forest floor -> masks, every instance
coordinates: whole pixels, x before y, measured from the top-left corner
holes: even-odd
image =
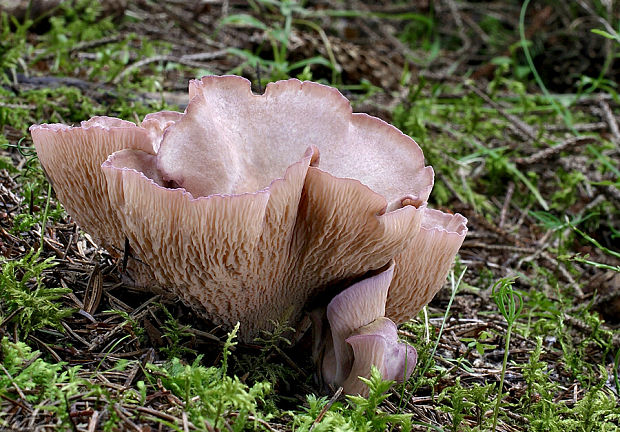
[[[419,0],[404,2],[238,0],[186,1],[116,0],[97,6],[88,1],[67,1],[53,10],[3,14],[0,23],[0,246],[2,257],[0,288],[0,430],[100,430],[253,430],[611,431],[620,430],[620,252],[620,184],[619,5],[601,0],[566,2]],[[288,343],[285,325],[247,345],[197,317],[180,302],[124,286],[118,260],[92,242],[58,203],[37,161],[28,127],[37,123],[76,124],[98,114],[139,122],[148,112],[185,109],[188,80],[211,74],[238,74],[250,79],[257,94],[268,82],[291,77],[333,85],[352,101],[353,109],[383,118],[414,138],[437,175],[429,206],[467,216],[469,231],[444,288],[419,316],[399,328],[400,337],[417,348],[419,363],[411,379],[384,395],[385,385],[375,376],[369,398],[337,398],[319,393],[310,360]],[[511,315],[492,292],[497,283],[505,285],[516,308]]]

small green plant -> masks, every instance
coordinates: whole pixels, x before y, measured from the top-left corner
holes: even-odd
[[[242,430],[252,424],[256,427],[255,420],[248,420],[251,414],[255,419],[264,418],[258,409],[264,397],[271,389],[270,384],[265,382],[258,383],[250,387],[241,382],[239,378],[227,376],[229,351],[237,343],[233,341],[239,329],[238,323],[226,340],[222,353],[222,361],[219,367],[205,367],[201,365],[202,358],[201,354],[190,364],[185,364],[179,359],[175,357],[161,367],[151,364],[147,366],[147,377],[152,385],[156,379],[160,379],[164,387],[182,400],[184,404],[183,408],[188,414],[189,420],[201,430],[207,431],[230,427],[234,430]]]
[[[476,338],[462,338],[461,340],[467,343],[468,350],[475,349],[480,356],[484,355],[485,351],[495,349],[498,345],[486,343],[487,341],[492,340],[496,337],[493,334],[485,330],[480,333]]]
[[[0,396],[6,399],[14,401],[24,396],[26,404],[31,404],[55,417],[55,428],[62,430],[69,428],[71,423],[68,404],[64,403],[66,399],[75,395],[86,385],[86,381],[78,376],[79,371],[78,367],[67,368],[65,363],[49,363],[40,358],[41,353],[33,350],[23,342],[14,343],[4,336],[0,342],[0,356],[4,373],[0,374]],[[4,419],[0,417],[0,426],[7,429],[12,427]]]
[[[263,31],[267,38],[270,50],[271,60],[265,59],[262,54],[263,46],[261,45],[255,53],[245,49],[229,48],[229,52],[246,60],[232,71],[232,73],[240,74],[245,67],[249,66],[254,70],[259,67],[266,69],[269,73],[266,82],[289,78],[294,71],[302,70],[303,79],[312,79],[308,66],[316,65],[324,66],[333,70],[332,83],[337,80],[337,66],[329,48],[329,42],[325,43],[331,60],[321,56],[317,56],[290,63],[288,59],[288,53],[292,29],[294,23],[305,25],[318,32],[321,38],[326,42],[327,37],[322,29],[314,22],[303,19],[296,19],[295,16],[304,16],[305,12],[301,4],[290,0],[259,0],[255,5],[255,11],[261,11],[260,5],[266,7],[276,18],[271,21],[262,21],[249,14],[236,14],[228,16],[221,21],[220,25],[235,25],[253,28]]]
[[[488,414],[494,410],[494,398],[497,397],[496,383],[482,384],[475,383],[470,389],[469,398],[473,404],[473,410],[476,420],[476,424],[479,430],[487,430],[490,426],[491,418]]]
[[[63,295],[69,293],[71,289],[61,288],[47,288],[43,280],[43,272],[51,268],[55,265],[52,258],[41,260],[39,253],[32,250],[21,259],[11,260],[1,260],[3,268],[0,274],[0,313],[4,317],[1,325],[5,325],[9,322],[14,322],[20,334],[25,337],[30,333],[47,326],[63,331],[61,321],[71,315],[74,311],[63,306],[59,301]]]
[[[359,379],[367,385],[369,389],[369,396],[366,398],[359,396],[348,396],[347,398],[354,406],[353,417],[360,426],[365,425],[369,425],[371,430],[386,430],[388,424],[394,424],[398,425],[404,430],[411,430],[411,414],[389,414],[379,409],[379,405],[390,396],[387,392],[394,383],[393,381],[384,381],[379,370],[373,365],[369,379],[361,377]]]
[[[452,421],[450,428],[453,432],[466,430],[489,430],[491,419],[487,414],[493,410],[494,397],[496,397],[496,389],[494,383],[482,385],[477,383],[470,387],[464,387],[461,383],[460,377],[457,377],[456,382],[452,385],[445,388],[440,394],[437,401],[440,405],[441,410],[451,415]],[[477,422],[473,429],[467,424],[473,419]]]
[[[101,4],[80,0],[70,5],[61,3],[62,12],[50,18],[50,29],[43,38],[47,49],[43,52],[42,57],[53,53],[54,59],[52,66],[52,72],[70,68],[76,61],[70,58],[72,50],[77,43],[102,38],[113,29],[112,17],[100,18]]]
[[[503,361],[497,400],[493,416],[493,431],[497,431],[497,423],[501,402],[503,398],[503,388],[510,345],[511,334],[516,321],[519,317],[523,308],[523,299],[521,294],[512,288],[515,278],[513,277],[499,279],[492,288],[492,297],[498,307],[501,314],[506,320],[508,325],[506,334]]]
[[[533,430],[538,431],[549,430],[550,425],[564,412],[566,407],[563,405],[553,403],[553,398],[557,389],[557,385],[548,379],[549,372],[547,363],[540,359],[542,352],[542,347],[543,339],[539,335],[536,339],[536,347],[531,353],[527,364],[522,367],[523,376],[526,383],[526,392],[521,398],[520,403],[525,408],[524,412],[530,423]]]
[[[181,325],[178,321],[167,309],[163,304],[159,305],[166,318],[163,327],[163,336],[169,344],[160,350],[169,358],[180,357],[187,355],[195,355],[196,351],[184,345],[186,339],[190,338],[194,335],[187,330],[191,327],[185,325]]]
[[[611,392],[604,390],[607,379],[607,375],[601,365],[601,379],[593,386],[589,387],[587,394],[580,400],[575,405],[572,411],[574,422],[580,425],[580,429],[588,432],[601,431],[618,431],[617,425],[620,420],[620,410],[617,397]]]
[[[243,354],[236,359],[235,371],[247,375],[249,382],[257,382],[264,381],[272,383],[275,389],[282,382],[287,385],[294,379],[298,377],[298,368],[291,367],[292,362],[281,347],[287,347],[293,345],[287,336],[296,330],[289,326],[286,321],[283,323],[271,321],[273,328],[271,331],[261,331],[261,335],[253,341],[261,347],[259,354]],[[273,361],[279,358],[283,358],[287,360],[287,364],[280,361]],[[271,396],[277,398],[276,393]]]
[[[468,400],[468,397],[470,393],[469,389],[463,387],[460,382],[460,377],[458,377],[453,385],[448,387],[441,392],[438,399],[440,403],[446,400],[450,401],[449,405],[442,405],[441,409],[451,415],[452,421],[450,429],[451,431],[456,432],[462,429],[462,424],[466,417],[470,417],[473,413],[474,403]]]
[[[412,426],[412,419],[410,414],[393,414],[385,412],[380,408],[380,404],[390,396],[386,391],[393,385],[393,381],[384,381],[379,370],[373,366],[371,372],[370,379],[360,378],[369,388],[369,394],[367,398],[359,396],[347,396],[347,403],[335,402],[330,403],[325,397],[318,398],[313,395],[306,396],[308,408],[301,412],[293,412],[293,432],[307,432],[311,431],[318,432],[338,431],[349,432],[369,432],[390,430],[395,427],[399,427],[402,431],[410,431]]]
[[[15,72],[24,65],[22,59],[23,54],[27,51],[27,42],[26,37],[28,33],[28,29],[33,25],[33,20],[26,20],[22,23],[13,17],[3,11],[0,11],[0,81],[9,85],[11,81],[9,71]]]

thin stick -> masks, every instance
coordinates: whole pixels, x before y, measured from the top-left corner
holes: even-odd
[[[514,182],[510,182],[507,190],[505,199],[500,214],[500,219],[498,225],[499,229],[503,228],[503,227],[508,209],[515,189],[515,185]]]
[[[513,124],[517,130],[533,141],[537,141],[537,132],[530,126],[517,117],[504,110],[502,106],[492,99],[483,91],[476,86],[468,83],[469,82],[464,82],[465,87],[473,92],[477,95],[497,111],[501,115]]]
[[[99,418],[99,411],[94,411],[94,412],[90,419],[88,427],[87,432],[95,432],[95,430],[96,430]]]
[[[180,56],[180,57],[169,55],[158,55],[143,59],[133,63],[128,66],[115,77],[112,81],[113,84],[118,84],[122,79],[124,77],[134,70],[142,67],[148,64],[163,61],[177,63],[191,67],[200,68],[204,68],[206,64],[199,63],[194,59],[198,58],[201,60],[211,60],[223,57],[228,54],[228,50],[220,50],[209,53],[202,53],[189,56]]]
[[[312,431],[316,425],[320,423],[326,413],[331,407],[335,401],[339,398],[343,391],[343,387],[339,387],[337,390],[327,403],[321,410],[317,417],[313,422],[309,430],[310,431]]]
[[[549,158],[558,154],[562,151],[586,144],[588,144],[599,141],[594,137],[574,137],[576,138],[571,138],[555,146],[547,148],[524,158],[515,158],[514,161],[517,165],[530,165]]]
[[[620,144],[620,130],[617,122],[607,102],[606,103],[603,99],[599,100],[599,105],[602,110],[604,118],[606,121],[613,136],[613,140],[616,145]]]

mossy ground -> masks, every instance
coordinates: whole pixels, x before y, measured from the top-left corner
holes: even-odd
[[[0,279],[0,428],[11,430],[289,430],[590,431],[619,430],[620,294],[620,209],[620,101],[617,94],[620,9],[613,2],[489,1],[334,2],[251,1],[247,2],[139,1],[101,3],[70,1],[46,16],[17,18],[4,14],[0,22],[0,248],[3,258]],[[444,289],[420,316],[400,328],[401,337],[416,346],[420,357],[414,377],[384,397],[385,383],[373,375],[370,398],[337,399],[318,394],[309,360],[289,345],[286,325],[250,345],[235,344],[234,339],[197,318],[181,304],[156,295],[134,292],[122,284],[117,262],[82,233],[53,196],[33,152],[27,127],[40,122],[76,123],[97,114],[139,121],[148,111],[184,109],[187,81],[206,74],[242,73],[259,92],[268,81],[289,77],[314,80],[336,86],[354,102],[354,109],[380,116],[416,139],[437,176],[431,206],[464,214],[469,220],[469,233]],[[499,279],[524,298],[520,315],[509,317],[492,289]],[[506,352],[507,328],[512,334]]]

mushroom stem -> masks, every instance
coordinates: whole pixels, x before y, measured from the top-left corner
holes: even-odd
[[[373,364],[380,370],[384,379],[402,382],[410,376],[416,363],[417,355],[414,348],[399,342],[395,323],[384,316],[388,291],[394,272],[394,261],[391,261],[387,268],[376,275],[370,276],[352,285],[333,298],[326,309],[317,309],[311,312],[314,339],[313,351],[320,381],[323,386],[342,386],[345,393],[366,395],[369,391],[359,377],[369,377]]]

